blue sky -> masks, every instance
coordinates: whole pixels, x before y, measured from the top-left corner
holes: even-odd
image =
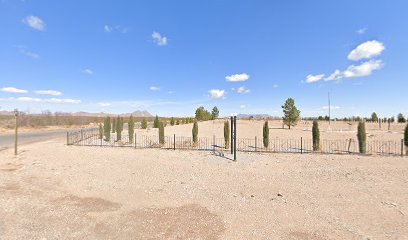
[[[355,0],[343,1],[221,1],[217,0],[209,1],[68,1],[0,0],[0,110],[11,110],[17,107],[22,111],[39,112],[44,110],[59,111],[80,111],[117,113],[144,110],[163,116],[183,116],[192,115],[196,107],[202,105],[209,109],[216,104],[224,116],[233,113],[265,113],[278,116],[282,115],[280,107],[288,97],[294,98],[303,116],[316,116],[327,114],[327,93],[331,94],[334,116],[370,115],[374,110],[382,117],[394,116],[400,112],[408,114],[406,95],[408,88],[407,74],[408,54],[408,13],[408,1],[359,1]]]

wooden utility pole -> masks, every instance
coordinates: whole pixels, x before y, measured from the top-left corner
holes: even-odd
[[[18,116],[19,112],[18,114],[18,109],[16,109],[14,110],[15,116],[15,141],[14,148],[15,146],[14,153],[16,156],[18,153]]]

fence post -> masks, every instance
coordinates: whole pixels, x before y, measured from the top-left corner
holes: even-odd
[[[404,139],[401,139],[401,157],[403,157],[404,153],[403,154],[404,146]]]
[[[215,156],[215,135],[213,135],[213,153]]]
[[[255,152],[257,152],[257,136],[255,136]]]
[[[350,150],[351,146],[352,139],[350,137],[348,148],[348,153],[351,154]]]
[[[69,145],[69,132],[67,130],[67,145]]]
[[[234,132],[233,128],[234,130],[233,122],[233,118],[231,115],[231,131],[230,135],[232,136],[230,136],[231,142],[231,154],[233,154],[233,130]]]
[[[234,161],[236,161],[236,140],[237,136],[236,123],[236,116],[234,116]]]
[[[81,134],[81,143],[83,140],[83,132],[82,128],[80,132]]]
[[[176,150],[176,136],[174,133],[173,144],[173,150]]]
[[[137,134],[135,132],[135,140],[134,138],[135,146],[135,150],[137,147]]]
[[[301,136],[301,154],[303,154],[303,138]]]

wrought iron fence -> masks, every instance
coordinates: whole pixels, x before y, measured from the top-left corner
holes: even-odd
[[[153,148],[172,149],[200,150],[217,151],[230,151],[230,145],[225,143],[224,138],[208,137],[199,137],[197,142],[194,144],[192,137],[176,136],[165,136],[164,143],[160,145],[158,136],[154,136],[138,134],[130,137],[125,132],[119,140],[116,133],[111,133],[110,138],[106,140],[106,137],[100,138],[99,129],[84,129],[79,131],[67,132],[67,145],[88,146],[113,147]],[[266,147],[264,146],[263,139],[255,137],[256,138],[237,138],[237,151],[242,152],[281,153],[314,153],[337,154],[359,154],[359,150],[358,141],[354,139],[340,140],[321,140],[319,150],[313,152],[313,143],[311,139],[284,139],[278,138],[270,139]],[[366,154],[371,155],[404,155],[404,147],[402,141],[389,141],[373,140],[366,143]]]

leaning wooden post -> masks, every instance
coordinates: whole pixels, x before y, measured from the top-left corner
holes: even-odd
[[[233,122],[233,118],[231,115],[231,137],[230,135],[231,141],[231,154],[233,154],[233,135],[234,127]]]
[[[18,146],[18,109],[15,109],[15,149],[14,154],[17,155],[18,153],[18,148],[17,150]]]
[[[351,148],[352,139],[350,137],[348,148],[348,153],[351,154],[350,148]]]
[[[173,140],[173,150],[176,150],[176,136],[174,133]]]
[[[236,124],[236,116],[234,116],[234,161],[236,161],[236,139],[237,135]]]

